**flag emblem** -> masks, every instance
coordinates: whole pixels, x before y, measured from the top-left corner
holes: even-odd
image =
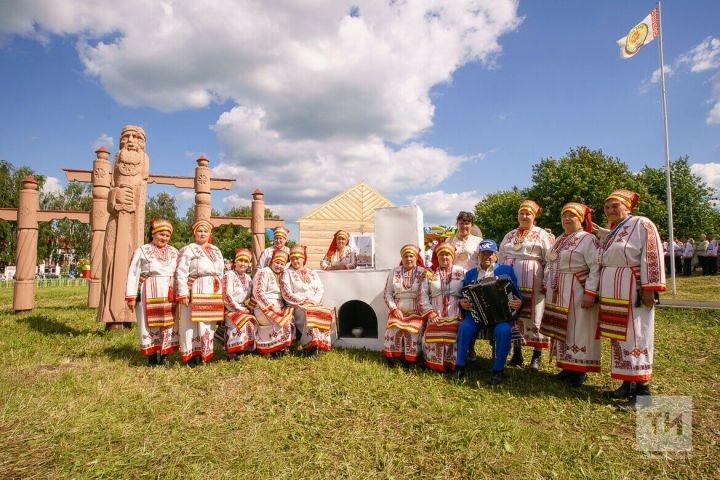
[[[640,23],[630,30],[626,38],[625,48],[625,52],[629,55],[633,55],[644,45],[647,38],[649,29],[645,23]]]

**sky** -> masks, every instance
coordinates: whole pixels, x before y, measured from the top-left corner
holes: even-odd
[[[152,173],[192,176],[198,155],[207,155],[215,176],[237,179],[231,192],[213,192],[213,208],[221,212],[250,203],[252,190],[262,189],[268,207],[291,223],[291,237],[298,234],[294,220],[361,180],[365,181],[397,205],[418,204],[423,210],[426,224],[453,224],[458,210],[471,210],[486,193],[531,185],[531,166],[544,158],[559,158],[577,145],[601,150],[626,162],[633,171],[665,165],[659,71],[659,41],[652,41],[631,59],[622,60],[616,42],[656,7],[652,1],[503,0],[269,1],[218,0],[208,1],[1,0],[0,13],[0,159],[27,166],[48,177],[46,192],[67,185],[62,168],[90,169],[97,146],[117,151],[120,128],[131,123],[145,128]],[[720,1],[668,0],[661,5],[671,160],[687,155],[695,173],[712,186],[720,189]],[[164,191],[175,195],[182,215],[192,203],[193,191],[150,185],[149,195]]]

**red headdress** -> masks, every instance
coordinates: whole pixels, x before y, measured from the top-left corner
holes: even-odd
[[[561,215],[568,211],[575,215],[580,221],[583,226],[583,230],[589,233],[592,231],[592,219],[591,210],[588,206],[578,202],[569,202],[563,206],[561,211]]]
[[[346,242],[349,242],[349,233],[343,230],[338,230],[334,235],[333,239],[327,251],[326,256],[329,260],[336,253],[337,249],[337,241],[338,237],[342,237],[346,239]]]
[[[631,212],[636,205],[640,197],[638,193],[628,190],[624,189],[619,189],[612,192],[606,199],[606,201],[612,199],[618,200],[626,206]]]

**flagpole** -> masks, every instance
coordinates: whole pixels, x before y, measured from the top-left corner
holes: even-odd
[[[663,42],[661,15],[661,1],[658,0],[657,6],[658,12],[658,33],[661,88],[664,131],[664,143],[666,174],[666,197],[668,217],[668,231],[669,237],[668,242],[670,257],[669,255],[672,290],[672,294],[676,295],[676,283],[675,258],[674,253],[675,249],[673,221],[671,181],[671,169],[669,153],[669,141],[666,96],[666,91],[664,69]]]

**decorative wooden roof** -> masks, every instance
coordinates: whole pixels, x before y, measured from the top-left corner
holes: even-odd
[[[348,220],[364,222],[373,220],[375,208],[394,207],[394,204],[364,182],[360,182],[334,197],[302,217],[298,218],[298,222],[317,220]]]

